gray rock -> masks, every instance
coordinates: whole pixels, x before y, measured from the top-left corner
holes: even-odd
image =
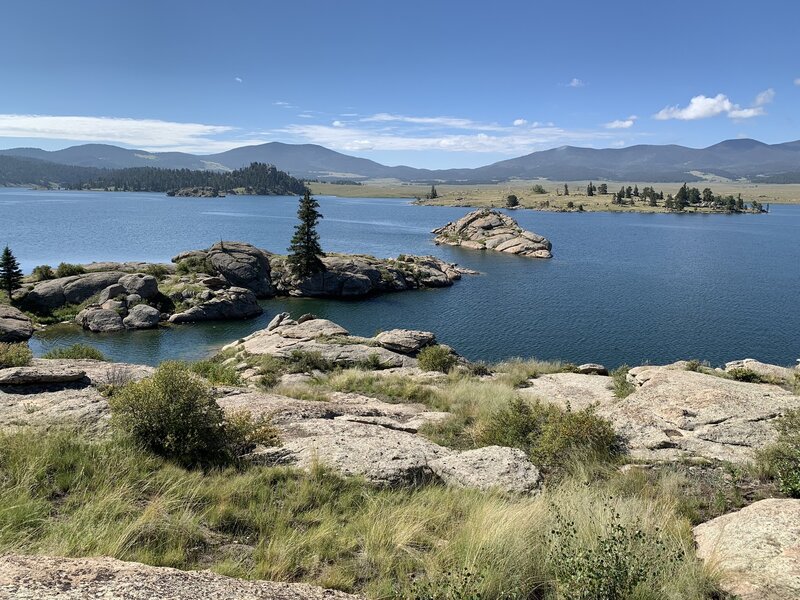
[[[269,323],[266,329],[267,331],[271,331],[275,329],[279,326],[286,320],[290,318],[290,314],[287,312],[283,312],[276,315]]]
[[[88,307],[80,312],[74,320],[85,329],[95,332],[107,332],[118,331],[124,329],[122,318],[118,312],[97,307]]]
[[[436,244],[460,246],[472,249],[489,250],[536,258],[551,258],[552,243],[542,236],[522,229],[512,218],[495,210],[487,209],[478,209],[455,221],[434,230]]]
[[[168,320],[173,323],[183,323],[200,321],[250,318],[262,314],[263,310],[259,304],[253,292],[244,288],[233,287],[228,289],[214,292],[211,299],[199,305],[190,308],[183,312],[174,314]]]
[[[538,470],[521,450],[497,446],[490,446],[438,458],[430,463],[431,470],[448,484],[485,490],[497,489],[506,492],[528,494],[537,490],[541,482],[541,477]]]
[[[34,312],[47,313],[66,304],[79,304],[89,299],[111,285],[116,284],[124,273],[117,271],[91,273],[39,282],[22,298],[21,303],[23,308]]]
[[[218,290],[228,286],[227,282],[223,279],[219,277],[213,276],[204,278],[200,282],[200,284],[212,290]]]
[[[117,283],[109,286],[102,290],[99,294],[97,301],[100,305],[109,300],[126,296],[128,292],[125,287]]]
[[[430,332],[404,329],[394,329],[377,334],[375,339],[380,346],[389,350],[406,354],[413,355],[419,352],[424,347],[435,343],[436,339],[434,334]]]
[[[82,380],[86,375],[85,371],[78,369],[56,365],[40,364],[35,366],[16,367],[0,369],[0,385],[12,385],[16,386],[25,385],[38,385],[60,383],[69,383]]]
[[[142,297],[137,294],[131,294],[126,297],[126,303],[129,309],[142,302]]]
[[[741,510],[718,517],[694,528],[698,556],[706,561],[713,569],[722,571],[722,586],[725,591],[742,600],[786,600],[792,598],[800,598],[800,499],[769,499],[759,501]]]
[[[800,374],[800,370],[781,366],[764,363],[750,358],[726,363],[725,368],[725,372],[730,372],[735,369],[746,369],[754,372],[763,377],[777,381],[791,381],[795,376]]]
[[[157,327],[160,321],[161,315],[159,310],[144,304],[138,304],[131,309],[128,315],[123,320],[123,325],[128,328],[135,329],[147,329]]]
[[[244,600],[359,600],[358,596],[305,584],[275,582],[259,580],[249,581],[227,577],[207,571],[183,571],[171,568],[156,567],[104,557],[88,558],[67,558],[8,554],[0,558],[0,597],[22,600],[84,600],[88,598],[101,598],[109,600],[147,600],[157,598],[175,600]]]
[[[125,275],[119,279],[119,284],[124,287],[128,294],[136,294],[146,300],[154,298],[158,293],[158,280],[152,276],[139,273]]]
[[[119,272],[99,272],[80,275],[73,281],[66,282],[63,287],[66,303],[71,304],[79,304],[89,299],[110,285],[118,282],[123,273]]]
[[[101,304],[101,308],[105,310],[111,310],[116,312],[119,314],[123,314],[126,309],[126,302],[118,300],[107,300]]]
[[[33,326],[31,320],[23,313],[19,310],[11,306],[5,305],[0,305],[0,342],[10,343],[26,341],[33,335]]]
[[[208,259],[221,277],[231,285],[248,289],[260,298],[266,298],[275,295],[271,280],[270,253],[243,242],[224,241],[213,245],[208,251]]]
[[[606,376],[609,375],[608,369],[601,364],[591,363],[587,363],[581,365],[577,367],[577,373],[582,374],[593,374]]]

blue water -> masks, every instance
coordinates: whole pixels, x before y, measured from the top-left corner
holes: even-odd
[[[319,229],[325,250],[364,253],[385,257],[401,254],[432,254],[480,271],[481,276],[466,277],[451,288],[394,294],[361,301],[282,299],[264,301],[265,315],[255,320],[182,326],[158,331],[93,335],[70,327],[57,327],[37,334],[31,344],[35,352],[80,341],[93,344],[115,359],[154,364],[167,358],[201,358],[221,345],[263,327],[277,311],[312,312],[335,321],[362,336],[395,327],[427,329],[471,359],[496,360],[513,356],[556,358],[577,362],[598,361],[608,365],[654,363],[696,357],[718,363],[746,356],[791,365],[800,355],[800,206],[773,205],[769,215],[703,215],[513,212],[520,225],[548,237],[553,242],[554,259],[545,261],[433,245],[430,230],[467,213],[466,208],[412,206],[407,200],[318,198],[324,218]],[[35,265],[98,260],[167,261],[180,251],[205,247],[221,239],[246,241],[275,252],[285,252],[295,222],[296,198],[273,197],[177,198],[145,193],[51,192],[0,188],[0,230],[27,272]]]

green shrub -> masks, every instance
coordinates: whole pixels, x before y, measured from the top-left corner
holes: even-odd
[[[376,353],[370,353],[367,358],[358,362],[355,367],[362,370],[369,371],[380,370],[386,368],[386,366],[381,360],[380,356]]]
[[[692,360],[687,361],[685,366],[685,370],[695,372],[700,372],[702,367],[704,366],[700,360],[694,359],[690,359]]]
[[[0,342],[0,368],[15,367],[25,366],[29,364],[33,355],[27,344],[23,342],[19,343],[6,343]]]
[[[446,373],[456,364],[457,360],[456,356],[447,348],[441,345],[432,345],[422,349],[417,356],[420,368],[426,371],[438,371]]]
[[[127,385],[109,399],[112,412],[112,422],[118,430],[130,435],[146,449],[186,466],[202,466],[235,462],[246,441],[259,438],[267,428],[267,421],[238,418],[233,421],[226,421],[224,413],[215,400],[208,385],[191,372],[185,364],[174,362],[167,362],[160,365],[152,377]],[[265,441],[272,439],[269,435],[264,437]]]
[[[152,276],[160,280],[169,275],[169,270],[164,266],[160,264],[150,264],[144,269],[144,273]]]
[[[788,412],[778,420],[776,425],[779,435],[775,443],[765,448],[759,453],[758,460],[763,470],[777,481],[782,493],[794,498],[800,498],[800,410],[794,410]]]
[[[311,373],[315,371],[329,372],[335,369],[335,364],[331,361],[323,357],[321,353],[316,351],[292,350],[289,357],[286,360],[286,371],[289,373]]]
[[[176,272],[183,275],[191,273],[207,273],[205,274],[213,275],[217,273],[216,269],[208,259],[203,259],[192,256],[182,260],[177,263]]]
[[[240,375],[232,366],[226,365],[210,360],[202,360],[190,364],[189,369],[193,372],[203,377],[213,384],[237,386],[243,385]]]
[[[636,388],[634,384],[628,381],[627,377],[630,367],[626,365],[622,365],[611,372],[613,387],[615,396],[619,398],[624,398],[634,392]]]
[[[42,281],[52,279],[56,277],[56,276],[52,268],[48,265],[35,266],[32,272],[32,277],[37,281]]]
[[[537,194],[546,194],[547,190],[540,184],[535,184],[532,188],[532,193]]]
[[[747,368],[739,367],[741,368],[734,368],[727,372],[730,378],[738,381],[752,383],[773,383],[773,380]]]
[[[91,346],[77,343],[67,347],[53,349],[44,354],[41,358],[50,359],[89,359],[101,361],[108,361],[102,352]]]
[[[490,416],[486,425],[479,434],[479,440],[482,445],[495,445],[519,448],[528,454],[532,462],[544,470],[559,471],[571,460],[583,458],[605,461],[612,460],[619,452],[619,442],[616,434],[609,422],[597,416],[592,408],[575,411],[536,401],[530,402],[520,398],[516,398]]]
[[[55,274],[57,278],[67,277],[76,275],[80,275],[86,273],[86,271],[84,267],[80,265],[61,262],[58,266],[56,270]]]

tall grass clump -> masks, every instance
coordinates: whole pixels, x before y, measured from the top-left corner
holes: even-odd
[[[213,384],[220,385],[240,386],[243,382],[238,372],[232,366],[223,364],[214,360],[201,360],[189,364],[188,369],[194,373],[203,377]]]
[[[527,384],[529,380],[547,374],[567,372],[576,372],[576,366],[570,363],[566,363],[559,361],[544,361],[533,359],[514,358],[507,361],[500,363],[495,366],[495,370],[499,375],[499,380],[513,387],[523,387]]]
[[[19,367],[28,365],[32,359],[33,355],[27,344],[23,342],[17,343],[10,343],[0,342],[0,368]]]
[[[396,403],[408,402],[421,403],[435,409],[443,409],[444,405],[437,390],[432,386],[417,382],[409,378],[396,375],[382,375],[357,369],[348,369],[330,374],[320,382],[320,385],[333,391],[364,394],[387,402]]]
[[[126,432],[145,448],[160,456],[166,457],[186,466],[204,466],[232,463],[247,449],[245,439],[273,446],[277,436],[266,418],[245,420],[241,419],[234,424],[230,423],[212,395],[209,386],[193,374],[186,365],[175,362],[167,362],[160,365],[153,376],[138,382],[130,383],[112,395],[109,401],[112,411],[112,422],[120,432]]]
[[[50,359],[89,359],[101,361],[107,361],[107,359],[101,351],[91,346],[78,343],[67,347],[53,349],[44,354],[41,358]]]
[[[624,398],[626,397],[635,391],[635,385],[626,379],[631,368],[627,365],[622,365],[611,372],[612,382],[614,393],[617,398]]]
[[[782,493],[794,498],[800,498],[800,410],[794,410],[788,412],[778,420],[776,427],[778,431],[778,437],[776,441],[759,452],[757,463],[763,472],[777,481]]]
[[[432,345],[424,348],[419,352],[417,356],[419,367],[426,371],[437,371],[447,373],[455,366],[457,359],[450,349],[441,345]]]

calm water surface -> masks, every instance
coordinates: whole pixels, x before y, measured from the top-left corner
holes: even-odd
[[[610,366],[698,357],[717,363],[748,356],[791,365],[800,355],[800,206],[773,206],[770,215],[695,215],[514,212],[514,217],[526,228],[548,237],[554,244],[554,258],[548,262],[432,245],[430,230],[469,212],[466,208],[412,206],[406,200],[322,198],[318,197],[324,217],[319,229],[324,247],[330,251],[367,253],[387,258],[401,253],[432,254],[480,271],[480,276],[466,277],[451,288],[400,293],[359,301],[283,299],[264,301],[265,314],[255,320],[180,326],[161,330],[97,335],[61,326],[37,334],[30,344],[37,353],[79,341],[95,345],[113,359],[154,364],[168,358],[192,359],[205,356],[221,345],[265,326],[277,311],[311,312],[342,324],[356,334],[371,335],[383,328],[406,327],[436,331],[438,338],[471,359],[495,360],[515,356],[601,362]],[[205,247],[221,239],[246,241],[275,252],[285,252],[295,222],[296,198],[281,197],[173,198],[149,193],[51,192],[0,188],[0,230],[27,272],[37,265],[102,260],[167,261],[179,251]]]

